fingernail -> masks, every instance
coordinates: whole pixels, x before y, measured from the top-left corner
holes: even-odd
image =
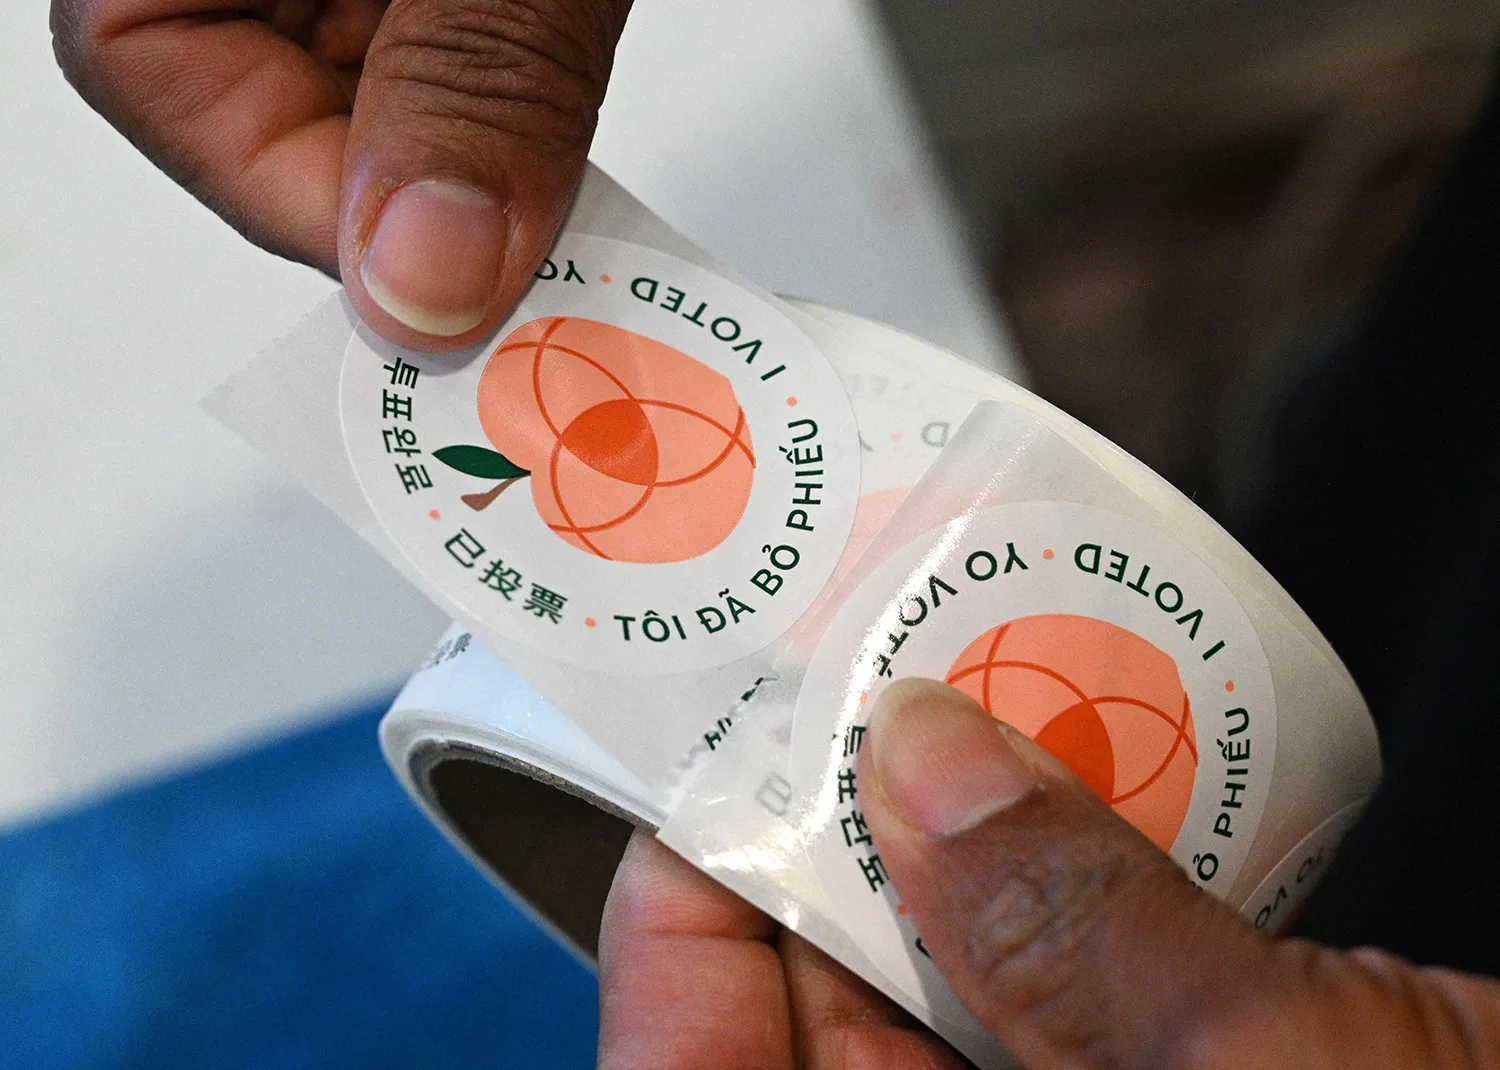
[[[929,680],[910,679],[898,681],[882,694],[867,725],[867,742],[880,792],[907,823],[934,837],[949,837],[971,828],[1021,799],[1040,778],[1007,741],[1003,727],[966,696],[952,687]]]
[[[430,335],[452,338],[483,323],[504,253],[506,225],[503,209],[488,193],[457,182],[435,179],[412,182],[399,188],[387,198],[369,238],[361,267],[361,278],[368,294],[383,310],[409,328]]]

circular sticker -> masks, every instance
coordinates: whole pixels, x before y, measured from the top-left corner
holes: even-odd
[[[345,351],[340,402],[346,448],[365,495],[384,528],[415,567],[466,614],[543,653],[604,671],[666,675],[729,663],[766,646],[793,624],[827,582],[846,544],[859,494],[860,446],[849,403],[824,355],[776,308],[718,275],[652,249],[591,235],[567,234],[543,262],[526,297],[492,338],[464,353],[432,356],[395,347],[361,326]]]
[[[1232,886],[1256,831],[1272,777],[1276,729],[1275,696],[1258,634],[1236,600],[1201,559],[1165,535],[1124,516],[1073,503],[1029,502],[997,507],[952,521],[910,544],[878,568],[842,605],[811,660],[797,703],[792,747],[793,783],[810,785],[804,820],[811,860],[830,899],[844,908],[842,922],[887,973],[916,997],[942,989],[890,883],[861,812],[856,764],[868,711],[894,678],[924,676],[945,680],[1058,756],[1098,795],[1186,869],[1194,883],[1222,895]]]

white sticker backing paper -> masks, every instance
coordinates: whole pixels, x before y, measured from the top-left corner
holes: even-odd
[[[862,819],[855,761],[868,709],[891,680],[916,674],[946,680],[1046,747],[1205,887],[1264,928],[1281,930],[1310,890],[1380,776],[1374,732],[1358,691],[1311,621],[1231,537],[1165,482],[1092,431],[1013,384],[885,325],[769,295],[688,244],[601,173],[590,168],[564,230],[520,305],[492,337],[462,353],[430,357],[373,336],[336,297],[206,403],[218,417],[278,461],[459,622],[398,699],[381,730],[388,757],[415,796],[411,758],[435,742],[477,747],[557,779],[649,825],[682,856],[854,969],[986,1068],[1008,1062],[930,967]]]

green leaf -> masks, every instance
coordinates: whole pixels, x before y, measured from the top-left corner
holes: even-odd
[[[529,475],[529,471],[516,465],[500,453],[487,448],[468,445],[454,445],[434,450],[433,456],[446,465],[462,473],[479,478],[495,480],[506,479]]]

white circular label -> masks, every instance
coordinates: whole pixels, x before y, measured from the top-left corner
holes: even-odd
[[[1231,887],[1254,837],[1271,782],[1276,730],[1275,696],[1265,655],[1252,624],[1228,590],[1199,558],[1167,536],[1125,517],[1077,503],[1029,502],[997,507],[952,521],[910,544],[875,571],[841,608],[814,654],[798,698],[792,746],[793,782],[816,792],[803,810],[811,860],[830,899],[845,909],[841,921],[885,972],[918,999],[943,990],[890,884],[860,809],[857,763],[867,712],[893,679],[919,675],[947,681],[1057,755],[1118,812],[1181,864],[1197,884],[1221,895]]]
[[[679,673],[729,663],[767,646],[795,622],[829,579],[847,541],[860,489],[860,446],[850,405],[823,353],[776,308],[718,275],[652,249],[596,236],[569,233],[559,240],[513,315],[486,342],[463,353],[432,356],[395,347],[361,326],[344,355],[340,404],[346,448],[364,493],[381,524],[415,567],[466,614],[534,649],[593,669],[639,674]]]

